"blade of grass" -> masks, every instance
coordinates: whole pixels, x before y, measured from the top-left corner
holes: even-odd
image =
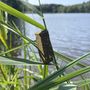
[[[81,69],[73,72],[62,77],[59,77],[57,80],[51,81],[47,83],[41,85],[37,87],[37,89],[33,87],[33,88],[30,89],[32,90],[43,90],[41,89],[45,90],[49,90],[49,88],[52,88],[56,86],[61,84],[62,83],[67,81],[80,75],[86,73],[90,71],[90,66],[88,66],[86,67]]]
[[[0,1],[0,10],[1,10],[5,11],[14,16],[18,18],[22,19],[27,22],[41,29],[41,30],[45,30],[45,27],[36,21],[29,17],[17,10],[4,3]]]
[[[81,60],[85,58],[90,55],[90,53],[88,53],[75,60],[66,65],[65,67],[61,68],[57,71],[47,77],[45,77],[47,78],[41,81],[32,87],[34,87],[35,88],[41,85],[41,84],[45,84],[45,83],[49,82],[54,79],[61,75],[62,75],[63,72],[67,69],[75,65]]]
[[[0,23],[0,39],[6,48],[8,49],[8,47],[7,42],[6,44],[8,30],[2,26],[1,25]],[[5,21],[4,14],[6,14],[1,11],[0,12],[0,21],[6,22]]]
[[[78,87],[80,87],[90,84],[90,79],[88,77],[88,79],[76,81],[74,83],[78,85]]]
[[[1,22],[3,26],[7,28],[7,29],[21,37],[23,37],[21,38],[25,41],[27,41],[36,47],[37,47],[34,41],[33,41],[29,38],[23,35],[20,31],[19,29],[18,31],[18,27],[17,29],[14,25],[14,28],[12,25],[12,27],[9,25],[3,22]]]
[[[11,85],[15,85],[19,83],[14,82],[6,81],[4,82],[0,82],[0,85],[6,85],[10,84]]]
[[[54,51],[56,57],[58,57],[58,58],[67,62],[71,62],[75,60],[74,59],[65,55],[64,55],[59,52]],[[87,65],[80,62],[79,62],[76,64],[80,67],[86,67]]]
[[[13,26],[9,25],[9,24],[2,21],[0,21],[1,26],[3,26],[5,28],[18,35],[18,33],[14,30]]]
[[[19,46],[8,50],[4,52],[0,53],[0,56],[14,51],[18,49],[22,48],[29,45],[29,43],[25,43],[27,44],[21,45]]]
[[[21,1],[24,6],[25,4],[25,8],[30,10],[34,12],[35,14],[36,12],[39,16],[43,17],[42,13],[33,5],[29,2],[23,0],[19,0]]]
[[[25,71],[33,75],[34,76],[42,79],[43,78],[41,74],[40,76],[39,74],[28,69],[22,69]]]
[[[0,65],[0,69],[2,76],[3,74],[4,80],[8,81],[7,80],[7,75],[5,71],[4,70],[2,65]]]
[[[43,72],[43,79],[45,79],[48,75],[48,65],[44,65]]]
[[[43,63],[35,62],[25,59],[17,58],[15,58],[3,57],[0,56],[0,64],[7,65],[33,65],[31,64],[36,65],[40,65],[38,64],[45,65]]]

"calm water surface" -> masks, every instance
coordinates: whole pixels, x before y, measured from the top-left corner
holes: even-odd
[[[52,44],[55,50],[56,50],[67,55],[75,57],[78,57],[88,52],[90,52],[90,14],[44,14],[45,18],[48,30],[49,30],[49,32]],[[40,31],[40,30],[33,26],[28,24],[27,22],[26,25],[26,32],[29,38],[30,37],[31,39],[35,39],[35,33],[39,31]],[[41,19],[38,15],[31,14],[27,14],[30,16],[41,23],[43,23]]]

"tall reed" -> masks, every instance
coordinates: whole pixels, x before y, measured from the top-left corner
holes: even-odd
[[[88,53],[76,59],[74,59],[65,55],[64,55],[59,52],[54,51],[55,56],[57,61],[61,60],[65,62],[67,62],[67,64],[62,67],[58,68],[58,70],[53,69],[51,72],[50,67],[54,67],[56,65],[53,63],[49,64],[45,64],[42,62],[40,60],[39,54],[35,53],[34,48],[37,49],[36,41],[34,41],[29,38],[25,34],[23,35],[14,23],[14,22],[7,23],[4,18],[4,16],[1,12],[6,13],[6,12],[31,24],[44,31],[46,26],[44,26],[35,20],[30,17],[26,16],[26,15],[7,5],[2,2],[0,2],[0,44],[1,42],[0,47],[2,46],[3,47],[1,51],[0,52],[0,89],[3,90],[52,90],[59,90],[59,89],[63,84],[63,88],[62,90],[64,89],[64,84],[71,84],[71,82],[84,90],[90,90],[90,85],[89,87],[90,81],[90,80],[83,77],[82,74],[86,73],[90,71],[90,66],[86,66],[88,65],[81,62],[79,61],[84,60],[86,60],[87,57],[89,57],[90,53]],[[8,48],[11,46],[8,46],[7,41],[6,43],[7,39],[7,32],[11,32],[20,37],[21,38],[23,42],[22,45],[18,46],[14,48]],[[23,53],[24,52],[22,57],[13,57],[11,52],[16,52],[14,51],[18,49],[21,49]],[[36,11],[42,18],[41,12],[37,10],[34,6],[30,4],[29,5],[27,4],[28,6],[31,5],[32,8],[33,6],[32,10],[36,10]],[[76,77],[81,75],[82,79],[83,80],[73,81],[71,80]],[[64,72],[74,67],[74,68],[75,70],[72,72],[67,74],[67,73]],[[77,66],[81,69],[77,70],[75,68]],[[56,64],[59,66],[59,63]],[[12,40],[12,37],[11,38]]]

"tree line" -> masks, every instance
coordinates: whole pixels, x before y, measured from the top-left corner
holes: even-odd
[[[42,9],[44,13],[90,13],[90,1],[86,2],[81,3],[83,4],[79,4],[67,6],[56,4],[46,4],[42,5]],[[35,6],[38,8],[39,10],[39,6]]]
[[[87,2],[82,2],[84,3],[74,5],[66,6],[59,4],[45,4],[41,5],[42,9],[44,13],[90,13],[90,0]],[[27,9],[27,6],[23,5],[20,0],[0,0],[12,6],[20,11],[31,12],[28,7]],[[36,8],[40,10],[40,6],[33,5],[36,7]]]

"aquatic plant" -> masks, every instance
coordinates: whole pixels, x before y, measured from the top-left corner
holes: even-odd
[[[24,33],[24,36],[17,27],[13,21],[9,23],[5,21],[3,13],[7,13],[12,15],[25,21],[35,26],[41,30],[42,31],[46,30],[46,27],[30,17],[27,16],[23,13],[9,6],[2,2],[0,2],[0,41],[3,48],[0,52],[0,89],[3,90],[52,90],[60,90],[61,87],[62,89],[62,90],[66,87],[64,86],[69,84],[71,88],[72,84],[75,84],[76,86],[74,88],[77,87],[81,87],[82,89],[83,90],[90,90],[90,85],[89,87],[90,81],[89,79],[85,79],[82,75],[90,71],[90,66],[89,66],[79,61],[84,60],[88,57],[89,57],[90,53],[88,53],[76,59],[74,59],[62,54],[59,52],[54,51],[55,59],[56,57],[55,62],[49,63],[46,64],[40,61],[40,59],[39,54],[35,53],[34,48],[38,49],[36,41],[34,41],[27,37]],[[21,45],[14,48],[11,48],[11,46],[8,46],[7,41],[7,34],[8,32],[12,32],[21,38],[23,43]],[[23,55],[22,57],[15,57],[13,54],[12,56],[12,52],[16,52],[14,51],[21,48]],[[59,59],[60,60],[67,62],[69,62],[67,64],[62,67],[61,68],[58,62],[57,64],[57,60],[59,63]],[[39,12],[38,15],[43,18],[42,12],[39,11],[33,6],[32,10],[37,10],[36,14],[38,12]],[[83,79],[82,80],[74,81],[70,80],[76,77],[79,76]],[[68,70],[72,68],[74,68],[74,70],[74,71],[67,74],[68,73],[64,73]],[[53,70],[50,71],[50,67],[54,67],[53,68]],[[80,70],[75,69],[78,65],[79,69]],[[59,67],[56,69],[54,69],[57,65]],[[63,89],[62,87],[63,85]],[[11,38],[12,40],[12,37]],[[51,72],[52,71],[54,72]],[[73,88],[72,89],[73,90]]]

